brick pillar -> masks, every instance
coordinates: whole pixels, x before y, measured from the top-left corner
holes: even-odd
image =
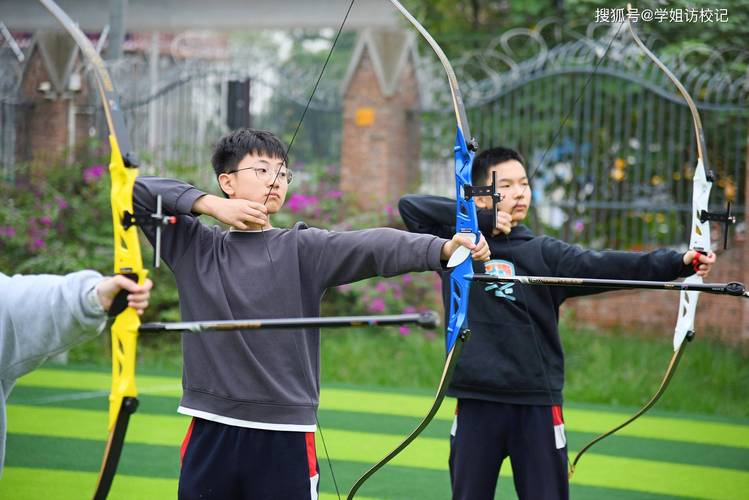
[[[21,127],[17,132],[18,141],[17,156],[19,162],[27,162],[54,167],[50,162],[63,161],[67,152],[71,159],[76,151],[68,151],[70,135],[73,132],[73,145],[85,147],[90,121],[78,119],[78,108],[87,106],[89,97],[88,82],[84,74],[80,73],[80,88],[71,91],[70,79],[77,71],[67,72],[68,62],[73,55],[74,45],[71,37],[62,32],[37,33],[35,45],[27,62],[20,90],[20,99],[29,105]],[[74,64],[73,68],[77,69],[81,67]]]
[[[399,197],[416,188],[419,178],[419,146],[418,93],[412,57],[402,57],[400,69],[393,70],[393,65],[379,64],[379,60],[392,61],[393,52],[402,52],[411,39],[403,36],[403,44],[395,43],[378,45],[378,35],[364,34],[370,42],[359,41],[361,49],[355,51],[345,88],[343,104],[343,128],[341,162],[341,190],[356,203],[358,209],[366,211],[385,209],[396,204]],[[394,75],[398,79],[390,85],[383,85],[382,81]],[[382,87],[392,87],[392,92]],[[379,58],[376,64],[374,58]]]

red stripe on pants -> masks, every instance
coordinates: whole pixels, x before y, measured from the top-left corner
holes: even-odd
[[[561,425],[564,423],[561,406],[555,405],[556,406],[552,406],[553,424],[554,426]]]
[[[318,474],[317,469],[317,464],[315,444],[315,434],[312,432],[308,432],[305,437],[306,441],[307,459],[308,461],[309,477],[313,477]]]
[[[195,420],[194,417],[191,421],[181,447],[180,456],[180,466],[181,466],[191,435],[194,426]]]

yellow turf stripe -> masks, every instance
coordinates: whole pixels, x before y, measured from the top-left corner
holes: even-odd
[[[13,467],[9,467],[4,470],[3,478],[0,482],[0,497],[16,500],[37,500],[41,498],[53,498],[57,500],[76,500],[89,497],[93,492],[97,477],[96,473]],[[108,499],[113,500],[138,500],[171,499],[177,497],[177,479],[162,479],[116,474]],[[337,500],[335,493],[321,493],[320,500]],[[362,500],[376,500],[371,497],[356,496]]]
[[[93,494],[98,474],[69,471],[12,467],[7,467],[3,474],[3,478],[0,482],[0,498],[6,498],[16,500],[36,500],[46,498],[53,498],[61,500],[87,498]],[[177,479],[161,479],[122,475],[117,474],[108,498],[112,500],[145,500],[173,498],[177,498]]]
[[[740,471],[711,467],[670,463],[606,456],[593,454],[590,458],[586,454],[578,465],[578,469],[571,481],[572,484],[639,491],[656,494],[673,495],[709,499],[719,499],[734,500],[745,496],[749,486],[749,473]]]
[[[658,416],[646,416],[639,419],[633,424],[618,434],[624,436],[670,440],[693,443],[720,445],[749,448],[749,426],[718,422],[700,421]],[[321,408],[328,410],[354,411],[397,416],[423,417],[428,409],[432,401],[430,397],[370,392],[342,389],[323,389],[321,399]],[[596,433],[602,433],[627,419],[632,414],[621,412],[580,409],[565,409],[566,427],[568,431]],[[446,399],[435,419],[452,421],[455,404],[454,399]]]
[[[745,425],[657,416],[644,416],[618,434],[625,436],[661,439],[703,444],[713,444],[749,448],[749,425]],[[395,416],[422,417],[432,402],[432,396],[406,395],[386,392],[362,391],[352,389],[328,388],[322,390],[321,409],[361,412]],[[47,370],[41,369],[21,379],[20,385],[68,388],[107,391],[110,381],[109,375],[104,373],[68,370]],[[568,431],[594,433],[602,433],[629,417],[630,413],[569,408],[564,412]],[[173,377],[160,377],[148,376],[138,378],[139,389],[144,393],[155,393],[178,397],[181,393],[178,380]],[[449,398],[443,404],[435,419],[447,421],[452,420],[455,402]]]
[[[721,445],[734,447],[749,448],[749,426],[735,424],[659,416],[643,416],[616,435],[657,439],[712,445]],[[629,413],[575,409],[565,410],[566,429],[569,431],[599,433],[607,431],[630,417],[633,413]]]
[[[602,456],[592,453],[585,456],[579,465],[579,469],[573,480],[574,484],[671,495],[683,495],[699,498],[737,498],[749,489],[749,472],[702,466],[688,465],[648,460]],[[400,443],[401,438],[382,434],[365,434],[327,429],[325,435],[333,460],[348,460],[373,464]],[[395,458],[393,464],[447,472],[448,441],[444,439],[421,437]],[[508,463],[503,469],[502,476],[509,476],[510,467]]]
[[[111,384],[111,374],[106,372],[54,369],[38,369],[23,377],[17,383],[22,386],[35,387],[57,388],[70,390],[91,391],[104,391],[108,394]],[[151,376],[140,375],[136,373],[136,382],[140,391],[162,389],[163,395],[181,396],[181,380],[177,377]]]
[[[9,405],[8,410],[8,429],[10,433],[39,435],[70,438],[106,440],[108,435],[106,419],[106,411],[81,410],[77,409],[40,407],[19,405]],[[128,442],[158,445],[177,446],[181,444],[189,423],[189,418],[177,415],[171,416],[140,414],[136,413],[131,419],[126,438]]]
[[[749,489],[749,473],[712,467],[678,464],[639,459],[608,457],[591,453],[585,456],[574,479],[576,484],[607,487],[666,494],[684,494],[704,498],[729,498]],[[55,408],[49,409],[35,407],[11,406],[9,410],[10,433],[50,435],[65,437],[92,438],[92,429],[99,428],[98,439],[104,439],[104,412]],[[332,459],[362,462],[371,465],[400,442],[401,437],[384,434],[370,434],[328,429],[325,434]],[[188,418],[136,415],[132,421],[127,441],[172,446],[177,449],[184,434]],[[396,457],[394,464],[445,472],[449,445],[445,438],[420,437],[412,446]],[[53,427],[48,424],[52,421],[56,422]]]

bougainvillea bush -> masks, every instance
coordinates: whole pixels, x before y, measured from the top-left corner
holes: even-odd
[[[95,269],[103,273],[111,273],[113,245],[108,170],[102,159],[69,165],[28,167],[13,183],[0,183],[0,195],[4,201],[0,209],[0,271],[7,273],[64,273],[86,268]],[[377,211],[366,213],[357,212],[338,188],[338,167],[334,165],[300,164],[293,165],[294,177],[283,211],[273,217],[273,224],[278,227],[290,227],[299,220],[311,226],[336,230],[350,230],[381,226],[400,226],[399,216],[392,206],[384,206]],[[330,290],[323,301],[324,314],[335,315],[406,313],[440,308],[439,281],[434,273],[421,273],[388,279],[372,279]],[[146,319],[175,320],[179,318],[178,299],[169,270],[161,269],[152,276],[156,285]],[[170,176],[182,179],[193,178],[200,167],[183,166],[169,166]],[[142,243],[145,263],[150,268],[152,252],[148,244]],[[217,194],[214,185],[197,187]],[[406,336],[414,331],[404,326],[399,331]],[[204,216],[204,223],[219,223]],[[433,337],[435,332],[418,332]]]

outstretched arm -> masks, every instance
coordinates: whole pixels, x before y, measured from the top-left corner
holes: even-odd
[[[402,197],[398,205],[399,211],[404,222],[410,232],[435,235],[447,239],[451,238],[455,232],[456,212],[455,200],[449,198],[437,196],[409,194]],[[494,227],[493,215],[491,210],[477,210],[479,229],[487,234],[491,234]]]
[[[106,324],[106,314],[114,298],[122,288],[129,292],[128,303],[140,313],[148,306],[149,291],[152,285],[148,280],[142,287],[122,276],[104,278],[96,271],[81,271],[63,276],[51,275],[17,275],[10,277],[0,273],[0,380],[12,381],[35,368],[48,358],[99,334]]]

